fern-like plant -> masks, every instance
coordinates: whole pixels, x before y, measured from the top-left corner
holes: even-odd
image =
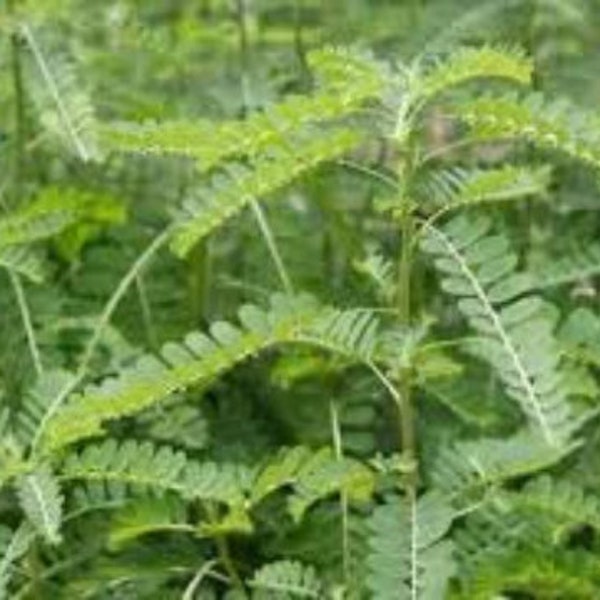
[[[597,557],[600,511],[595,465],[596,433],[599,318],[591,308],[576,308],[568,286],[593,283],[600,272],[597,245],[569,244],[572,254],[549,258],[534,215],[549,213],[563,171],[594,178],[600,163],[599,117],[533,91],[536,59],[514,45],[483,43],[392,61],[351,48],[306,49],[302,18],[315,4],[297,2],[292,43],[301,74],[284,88],[258,87],[259,54],[272,74],[275,62],[247,3],[238,1],[235,28],[219,2],[134,9],[173,26],[135,36],[133,3],[124,2],[98,17],[119,24],[121,36],[98,30],[124,56],[113,64],[94,45],[93,25],[71,48],[60,45],[47,14],[29,3],[12,1],[0,23],[11,53],[11,96],[10,145],[0,236],[1,311],[0,418],[0,598],[192,598],[440,600],[447,598],[600,598]],[[213,62],[196,54],[203,43],[220,50],[218,65],[241,64],[240,89],[220,119],[196,86],[174,99],[196,77],[214,77]],[[154,93],[140,87],[132,104],[122,80],[144,70],[144,60],[127,58],[127,45],[152,46]],[[159,51],[171,43],[195,58],[193,76]],[[281,18],[273,0],[262,7],[265,27]],[[23,371],[11,369],[10,354],[23,350]],[[152,102],[164,84],[170,102]]]

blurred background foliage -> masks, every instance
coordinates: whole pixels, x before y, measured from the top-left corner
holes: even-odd
[[[2,15],[7,31],[12,18],[24,19],[40,56],[26,48],[15,60],[10,34],[1,38],[0,137],[3,200],[6,210],[35,198],[39,187],[67,186],[114,198],[119,207],[60,234],[49,249],[53,286],[30,286],[36,324],[43,332],[42,341],[58,363],[69,363],[69,354],[57,355],[55,340],[64,338],[62,347],[76,351],[85,316],[98,311],[129,265],[194,184],[194,167],[184,161],[108,155],[103,161],[79,160],[97,152],[92,127],[97,120],[148,122],[206,117],[217,119],[236,117],[268,105],[286,93],[307,91],[312,79],[305,60],[306,50],[326,44],[350,45],[400,65],[417,57],[442,52],[461,43],[495,42],[523,47],[535,59],[535,88],[554,96],[571,98],[578,106],[595,108],[600,92],[596,71],[600,54],[600,5],[594,0],[494,0],[487,2],[464,0],[241,0],[89,1],[77,0],[7,1]],[[385,193],[385,187],[342,164],[320,169],[284,193],[290,200],[267,212],[297,286],[336,301],[352,295],[369,303],[368,286],[356,265],[378,244],[393,248],[396,236],[367,208]],[[193,264],[205,258],[197,255],[188,265],[162,254],[119,309],[116,323],[130,343],[155,346],[217,316],[229,315],[242,299],[259,299],[278,285],[267,251],[252,219],[242,218],[211,242],[209,267],[204,269],[208,281],[200,281]],[[520,207],[511,214],[513,236],[519,239],[532,265],[578,248],[579,240],[598,236],[596,182],[588,172],[567,163],[553,180],[551,201]],[[10,294],[2,294],[4,365],[10,389],[26,368],[13,344],[24,343],[22,333],[8,326],[15,317]],[[71,115],[80,140],[74,140],[57,117],[56,99],[40,68],[39,56],[52,76],[63,111]],[[361,149],[360,162],[389,169],[393,162],[384,144]],[[432,115],[428,128],[432,144],[442,145],[451,134],[442,115]],[[24,144],[27,153],[18,168],[19,186],[12,186],[14,144]],[[594,286],[585,281],[571,290],[582,302],[595,294]],[[25,92],[15,103],[15,74]],[[475,156],[473,161],[494,160],[493,154]],[[16,128],[18,114],[24,115],[20,133]]]

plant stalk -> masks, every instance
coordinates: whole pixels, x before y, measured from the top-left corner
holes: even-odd
[[[408,330],[411,323],[411,282],[412,260],[412,239],[414,231],[414,220],[408,206],[402,217],[401,227],[402,233],[399,281],[399,320],[402,327]],[[410,364],[402,368],[401,372],[400,391],[402,399],[401,424],[402,446],[402,452],[409,461],[414,461],[416,457],[416,438],[414,424],[414,409],[412,401],[412,377]]]
[[[33,365],[37,376],[40,376],[44,370],[41,355],[37,341],[31,316],[31,312],[26,298],[25,291],[18,274],[12,270],[9,270],[9,278],[15,294],[25,334]]]
[[[349,518],[349,508],[348,495],[345,489],[340,489],[340,507],[342,515],[341,522],[342,564],[342,568],[344,587],[346,590],[350,577],[350,561]],[[344,455],[338,405],[333,399],[330,403],[330,416],[332,432],[332,439],[336,460],[342,463],[344,459]]]
[[[400,325],[407,333],[411,325],[412,317],[411,308],[413,241],[415,230],[415,220],[412,210],[412,203],[407,193],[408,187],[407,182],[411,177],[413,163],[410,148],[406,160],[400,166],[400,180],[402,185],[400,199],[400,211],[401,246],[400,253],[398,283],[398,317]],[[414,500],[416,494],[417,474],[417,445],[415,423],[416,417],[412,394],[413,380],[412,365],[401,365],[399,375],[400,379],[399,390],[401,399],[399,416],[400,420],[401,449],[403,457],[411,467],[406,479],[408,500]]]
[[[13,163],[14,199],[15,203],[21,202],[22,194],[22,185],[24,178],[25,156],[25,143],[26,137],[25,122],[24,87],[23,80],[21,46],[20,37],[16,30],[11,33],[11,52],[12,74],[14,97],[14,107],[15,133]],[[16,8],[16,0],[7,0],[7,8],[9,15],[13,16]]]
[[[241,88],[243,103],[243,112],[244,116],[248,112],[250,99],[251,99],[250,79],[252,68],[251,43],[250,44],[251,28],[251,21],[252,17],[250,0],[236,0],[236,15],[238,26],[240,63],[241,83]]]
[[[243,598],[248,598],[243,581],[236,568],[230,553],[229,546],[224,535],[216,535],[215,540],[220,562],[227,573],[233,585],[239,592]]]

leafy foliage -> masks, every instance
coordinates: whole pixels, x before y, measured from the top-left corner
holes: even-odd
[[[45,263],[42,256],[37,252],[26,246],[12,246],[0,250],[0,267],[24,277],[35,283],[41,283],[46,275]]]
[[[185,212],[181,219],[182,224],[175,231],[172,248],[179,255],[185,255],[206,235],[222,226],[224,222],[238,212],[256,198],[262,197],[282,187],[306,171],[311,169],[321,162],[335,158],[350,150],[358,143],[359,139],[352,131],[335,131],[323,134],[313,132],[305,139],[300,138],[289,143],[302,149],[301,153],[291,151],[289,147],[274,150],[265,154],[253,164],[251,169],[235,165],[227,169],[227,178],[216,176],[208,188],[198,192],[199,200],[193,198],[187,199],[183,207]]]
[[[25,208],[5,216],[0,222],[0,247],[26,244],[54,236],[82,222],[113,224],[125,222],[125,208],[114,198],[106,194],[97,194],[92,191],[56,187],[52,186],[40,190],[36,196]]]
[[[446,504],[443,498],[433,492],[416,500],[409,499],[399,502],[397,498],[377,508],[373,513],[370,524],[372,535],[370,541],[371,553],[368,559],[371,572],[368,582],[369,588],[374,598],[417,598],[432,599],[444,597],[447,584],[454,571],[451,542],[440,541],[450,526],[454,516],[451,507]]]
[[[90,96],[78,80],[77,69],[68,58],[57,53],[50,56],[35,31],[28,24],[22,23],[20,29],[20,33],[25,41],[31,54],[33,64],[31,68],[35,73],[32,77],[32,83],[36,91],[34,95],[40,120],[43,126],[51,135],[59,140],[81,160],[86,161],[100,158],[96,137],[96,126],[95,111]]]
[[[441,92],[470,80],[481,78],[504,78],[525,84],[530,84],[533,67],[531,62],[522,51],[485,46],[480,48],[459,48],[443,61],[436,64],[434,68],[429,70],[421,82],[422,92],[425,98],[430,98]]]
[[[600,254],[600,246],[592,244],[584,248],[577,248],[570,252],[538,265],[532,266],[530,272],[532,279],[532,286],[539,289],[550,288],[562,285],[573,284],[595,277],[599,274]]]
[[[422,184],[422,194],[436,210],[446,210],[475,205],[479,203],[498,202],[517,200],[545,192],[550,182],[548,169],[544,168],[533,169],[526,167],[505,166],[496,169],[474,170],[457,169],[434,171]]]
[[[472,221],[459,216],[442,230],[428,226],[423,248],[436,257],[436,266],[445,276],[442,284],[445,291],[459,298],[458,308],[467,318],[472,326],[482,337],[472,344],[474,351],[491,363],[507,387],[507,393],[519,403],[528,419],[533,422],[549,445],[560,445],[567,442],[573,430],[576,419],[568,403],[567,395],[558,368],[560,356],[553,335],[553,320],[545,305],[536,297],[522,297],[522,279],[514,273],[518,258],[509,251],[509,242],[504,236],[489,236],[490,222],[484,218]]]
[[[595,305],[600,259],[597,246],[598,86],[593,70],[600,22],[598,0],[505,2],[314,0],[107,2],[14,0],[0,8],[0,172],[0,598],[135,598],[380,599],[597,598],[600,527],[598,425],[600,322]]]
[[[600,131],[596,118],[581,112],[574,113],[572,106],[567,102],[548,105],[540,95],[530,95],[522,98],[516,96],[496,97],[482,97],[462,104],[457,110],[457,116],[471,127],[473,136],[479,140],[503,138],[522,138],[544,149],[561,151],[596,168],[600,162],[597,153],[597,141]]]
[[[291,143],[287,136],[302,130],[305,126],[315,122],[339,118],[359,108],[364,101],[378,96],[384,83],[375,66],[370,61],[345,50],[330,48],[311,52],[307,59],[321,85],[322,90],[311,97],[293,96],[278,104],[269,111],[255,113],[245,120],[221,123],[202,121],[194,123],[185,122],[143,126],[129,125],[104,125],[101,129],[102,136],[109,147],[128,151],[189,156],[197,160],[202,170],[209,170],[226,160],[238,156],[259,157],[273,148],[290,148]]]
[[[25,514],[37,530],[48,541],[55,544],[60,541],[60,532],[63,499],[57,482],[50,470],[46,468],[40,468],[35,471],[22,476],[18,485],[18,494],[21,505]]]
[[[254,598],[274,599],[293,598],[320,598],[322,593],[322,585],[319,581],[313,569],[291,561],[282,561],[266,565],[256,572],[253,578],[250,582],[250,586],[255,589]]]
[[[13,531],[3,527],[0,531],[0,597],[5,597],[7,592],[7,585],[10,579],[11,571],[15,568],[14,565],[27,551],[33,537],[31,529],[25,524]]]
[[[52,417],[45,431],[46,445],[51,450],[103,432],[102,425],[105,421],[134,414],[153,405],[177,391],[198,383],[207,382],[246,358],[278,343],[312,341],[313,334],[317,343],[335,348],[339,345],[338,339],[342,332],[356,344],[359,352],[363,351],[364,319],[350,321],[351,329],[334,312],[335,320],[331,340],[327,333],[332,329],[331,314],[328,309],[320,309],[310,296],[290,297],[278,294],[273,298],[270,311],[266,312],[251,304],[243,307],[238,311],[242,329],[225,322],[216,322],[211,327],[209,336],[196,332],[187,335],[183,344],[167,343],[162,350],[160,359],[151,355],[140,357],[133,366],[121,372],[119,379],[108,379],[101,384],[75,396]]]

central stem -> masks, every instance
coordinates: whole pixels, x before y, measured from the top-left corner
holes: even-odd
[[[412,168],[412,158],[409,153],[405,161],[401,165],[399,174],[401,183],[400,202],[400,217],[401,243],[398,286],[398,316],[400,324],[407,336],[412,321],[411,306],[411,284],[414,224],[413,208],[410,198],[408,181],[410,180]],[[399,373],[400,380],[399,387],[401,401],[399,409],[401,444],[402,455],[410,469],[407,479],[409,497],[414,497],[417,478],[417,447],[415,425],[415,412],[412,395],[413,377],[411,364],[402,364]]]
[[[399,280],[399,320],[404,330],[408,332],[411,322],[411,281],[412,259],[413,218],[409,207],[406,208],[402,217],[401,228],[402,235]],[[410,365],[404,365],[401,370],[400,388],[402,403],[400,416],[401,420],[402,451],[406,459],[413,463],[416,457],[416,439],[414,425],[414,409],[412,401],[412,370]]]
[[[236,0],[236,15],[238,27],[240,64],[241,82],[241,88],[243,103],[243,110],[244,116],[248,111],[251,98],[250,82],[250,78],[252,67],[251,34],[255,28],[252,19],[251,0]]]
[[[14,116],[14,151],[13,156],[14,164],[13,168],[14,196],[13,200],[16,204],[21,201],[22,191],[21,189],[24,176],[25,140],[25,119],[24,96],[22,66],[20,37],[15,29],[11,34],[11,57],[15,115]],[[9,16],[14,17],[16,8],[16,4],[15,0],[8,0],[7,5],[7,9]]]

